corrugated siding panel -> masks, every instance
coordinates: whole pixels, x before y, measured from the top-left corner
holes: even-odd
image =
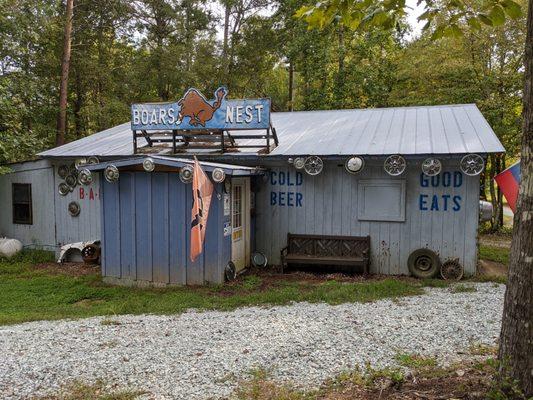
[[[55,234],[56,230],[54,211],[54,177],[53,168],[48,161],[36,161],[38,162],[25,163],[13,166],[15,172],[0,176],[0,230],[0,237],[4,236],[20,240],[24,246],[40,248],[52,251],[57,250]],[[32,225],[13,224],[12,205],[12,183],[22,183],[31,184],[33,221]]]
[[[152,186],[157,189],[152,191],[152,216],[153,220],[152,229],[153,269],[153,281],[168,283],[170,282],[169,271],[169,252],[170,248],[169,239],[169,227],[170,223],[168,214],[169,210],[168,193],[168,178],[169,174],[165,173],[152,173]]]
[[[106,276],[118,278],[122,277],[121,268],[121,219],[120,204],[119,185],[110,184],[104,180],[103,185],[105,193],[105,205],[103,215],[105,222],[105,246],[103,249],[106,259],[105,272]]]
[[[428,247],[439,253],[442,261],[457,257],[463,264],[467,274],[475,274],[477,258],[476,235],[478,223],[478,205],[479,177],[469,177],[458,172],[458,160],[451,160],[445,164],[445,173],[432,180],[436,187],[432,187],[430,178],[428,187],[421,187],[420,165],[411,163],[408,171],[400,179],[406,180],[406,209],[404,222],[362,221],[357,219],[359,179],[395,179],[384,173],[380,165],[367,165],[364,171],[356,176],[346,173],[343,166],[328,163],[321,174],[317,176],[302,175],[303,182],[300,186],[278,185],[279,173],[296,175],[295,169],[284,167],[272,168],[273,175],[261,185],[257,197],[257,249],[265,253],[271,264],[280,264],[280,249],[285,246],[287,233],[299,233],[333,235],[371,236],[372,272],[388,274],[408,274],[407,261],[409,254],[417,248]],[[283,200],[290,191],[302,193],[302,207],[272,205],[273,198],[279,203],[280,193]],[[461,196],[459,211],[453,211],[454,196]],[[453,173],[462,178],[460,187],[453,187]],[[423,207],[429,210],[420,210],[420,194],[425,195]],[[438,210],[431,210],[434,195]],[[445,175],[447,180],[444,187],[442,179]],[[443,210],[446,202],[447,211]]]
[[[135,180],[131,173],[122,174],[119,184],[119,188],[122,193],[128,193],[124,196],[120,196],[120,234],[121,238],[120,245],[120,258],[122,275],[134,279],[136,278],[136,244],[134,240],[134,236],[130,233],[135,231]]]
[[[111,184],[103,180],[104,218],[103,275],[117,278],[155,282],[163,284],[202,284],[206,282],[222,283],[225,264],[230,260],[231,246],[230,237],[223,237],[223,207],[215,192],[212,200],[204,251],[193,264],[189,259],[190,237],[190,217],[192,202],[192,185],[186,185],[180,182],[176,174],[133,172],[121,172],[119,183]],[[216,193],[222,193],[222,185],[217,184]]]
[[[188,250],[187,249],[185,239],[185,230],[187,225],[186,221],[190,221],[190,214],[188,217],[186,210],[182,205],[185,201],[186,191],[187,187],[180,182],[179,179],[169,179],[169,218],[171,222],[169,225],[169,241],[172,245],[170,247],[170,282],[176,284],[186,284],[187,280],[187,271],[186,267]]]

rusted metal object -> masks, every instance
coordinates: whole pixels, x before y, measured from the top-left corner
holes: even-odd
[[[367,275],[370,261],[370,236],[359,237],[351,236],[302,235],[289,233],[287,236],[287,246],[281,250],[282,269],[289,264],[303,264],[349,266],[362,266],[365,274]]]
[[[101,252],[100,245],[98,244],[92,243],[94,244],[89,244],[84,247],[81,252],[82,258],[85,263],[90,264],[95,264],[99,262]]]
[[[448,260],[443,263],[440,270],[441,277],[446,280],[459,281],[463,276],[464,271],[463,266],[459,263],[459,259],[455,259],[451,260]]]
[[[79,262],[82,261],[86,263],[94,264],[99,262],[101,250],[100,249],[100,240],[95,240],[93,241],[89,241],[72,243],[62,246],[59,257],[57,261],[59,263],[67,261],[75,261]]]

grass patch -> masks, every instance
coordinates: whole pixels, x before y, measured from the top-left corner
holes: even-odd
[[[451,291],[453,293],[462,293],[477,292],[477,288],[475,287],[462,284],[456,284],[452,286]]]
[[[497,354],[497,350],[498,350],[497,346],[491,346],[479,343],[475,343],[470,346],[469,350],[470,354],[477,356],[496,356]]]
[[[395,358],[401,366],[412,369],[418,369],[428,367],[436,367],[437,363],[436,359],[432,357],[427,357],[419,355],[413,354],[405,354],[401,353],[403,354],[398,354]]]
[[[98,381],[94,384],[89,384],[81,382],[75,382],[66,387],[57,394],[41,397],[38,399],[45,400],[135,400],[145,393],[141,391],[127,390],[112,391],[107,389],[102,381]]]
[[[509,259],[510,249],[505,247],[499,247],[484,245],[479,245],[479,258],[496,262],[506,265],[509,265]]]
[[[296,389],[290,385],[278,382],[266,375],[253,376],[250,380],[240,382],[232,398],[242,400],[374,400],[378,399],[401,400],[416,398],[435,399],[446,399],[497,400],[526,399],[516,388],[516,384],[499,384],[497,378],[498,364],[492,359],[473,363],[465,362],[444,368],[437,365],[436,360],[412,355],[398,355],[398,361],[413,367],[406,375],[398,368],[373,369],[367,366],[366,370],[356,369],[342,373],[333,379],[324,383],[319,389],[307,390]]]
[[[123,314],[174,314],[183,312],[191,308],[202,310],[232,310],[238,307],[257,305],[279,305],[305,301],[313,303],[322,302],[337,304],[349,302],[370,302],[386,298],[395,298],[423,294],[423,286],[428,286],[429,282],[417,282],[390,278],[357,282],[294,280],[282,279],[265,282],[261,276],[248,275],[231,284],[201,287],[182,287],[158,289],[147,289],[111,286],[102,283],[100,276],[96,273],[74,276],[70,274],[53,272],[43,268],[33,268],[36,263],[50,262],[53,258],[48,252],[24,251],[11,260],[0,259],[0,325],[11,324],[37,320],[48,320],[97,316],[113,316]],[[111,326],[113,322],[102,322]]]

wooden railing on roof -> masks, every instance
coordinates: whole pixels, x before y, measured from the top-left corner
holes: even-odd
[[[239,133],[239,131],[214,130],[204,131],[187,131],[183,130],[163,131],[157,131],[133,130],[133,141],[134,153],[145,152],[138,150],[149,148],[148,151],[156,151],[160,148],[171,150],[173,154],[177,154],[194,150],[210,150],[217,153],[227,153],[236,152],[240,149],[249,148],[256,148],[261,153],[267,154],[279,144],[275,128],[271,126],[262,133]],[[148,146],[140,146],[138,140],[143,138]],[[247,140],[256,140],[258,143],[250,143],[246,144],[241,142]]]

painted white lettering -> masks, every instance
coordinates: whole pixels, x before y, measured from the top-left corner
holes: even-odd
[[[225,122],[228,123],[233,123],[234,121],[234,112],[233,107],[229,106],[227,106],[226,109],[226,117]]]
[[[141,111],[141,122],[143,125],[147,125],[149,121],[148,115],[148,111],[144,109],[142,110]]]
[[[176,121],[175,109],[172,107],[171,106],[168,110],[168,123],[171,125],[175,123]]]
[[[253,113],[252,115],[253,108],[251,105],[247,105],[245,108],[245,116],[246,114],[245,122],[248,123],[252,122],[253,118]]]
[[[159,123],[164,124],[166,124],[166,118],[167,110],[163,108],[162,107],[159,111]]]
[[[134,109],[133,112],[133,122],[136,126],[137,125],[140,123],[140,114],[138,109]]]
[[[264,107],[262,104],[257,104],[255,107],[255,108],[257,111],[258,119],[258,123],[262,123],[261,122],[262,111]]]
[[[243,118],[243,106],[236,106],[235,109],[236,109],[235,112],[236,116],[235,117],[235,122],[238,123],[242,123],[243,121],[242,116]]]
[[[158,119],[157,110],[153,109],[151,113],[150,124],[156,124],[158,123]]]

